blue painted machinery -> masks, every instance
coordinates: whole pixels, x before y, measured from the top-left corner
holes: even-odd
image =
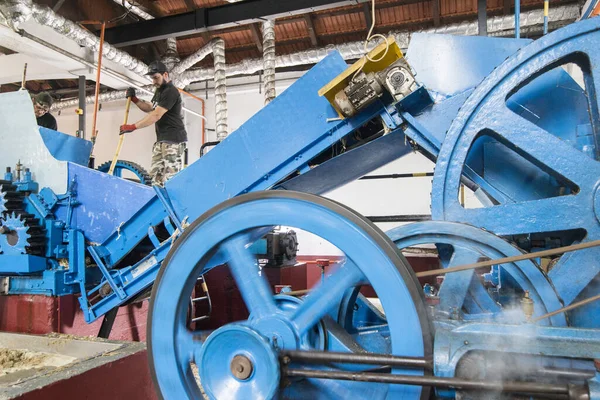
[[[27,171],[7,174],[1,188],[3,208],[0,267],[7,293],[80,293],[79,302],[89,322],[153,288],[148,339],[151,370],[160,396],[170,399],[202,398],[200,386],[211,399],[315,398],[424,399],[432,397],[470,399],[523,398],[600,399],[597,366],[600,359],[600,302],[580,302],[600,294],[600,249],[593,247],[550,258],[538,257],[445,274],[441,284],[422,287],[400,250],[428,246],[438,253],[441,269],[600,240],[599,104],[597,92],[600,19],[578,22],[533,42],[526,40],[414,35],[405,60],[393,42],[372,51],[378,62],[362,61],[349,68],[336,52],[330,55],[214,149],[161,187],[151,188],[85,168],[68,156],[32,159],[16,144],[3,158],[22,161]],[[432,222],[409,224],[384,233],[357,212],[320,196],[415,150],[436,162],[432,194]],[[334,245],[345,255],[344,262],[304,297],[274,295],[257,266],[256,253],[265,252],[259,241],[277,225],[308,231]],[[207,332],[190,330],[188,318],[189,299],[199,276],[226,262],[250,312],[250,318]],[[462,186],[479,201],[465,207],[459,199]],[[381,310],[360,292],[367,285],[376,293]],[[9,94],[11,104],[19,104],[19,94]],[[571,304],[577,307],[547,316]],[[12,128],[30,129],[21,123]]]

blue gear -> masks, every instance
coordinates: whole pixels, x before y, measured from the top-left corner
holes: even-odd
[[[9,229],[8,233],[0,235],[0,253],[7,255],[17,255],[26,254],[26,247],[29,245],[28,240],[31,236],[28,232],[29,228],[18,214],[12,213],[0,218],[0,225],[1,225]]]

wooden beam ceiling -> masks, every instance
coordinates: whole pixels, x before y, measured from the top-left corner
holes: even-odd
[[[262,54],[263,51],[263,43],[261,31],[260,27],[258,23],[254,23],[250,25],[249,25],[252,37],[255,44],[258,49]]]
[[[313,22],[313,18],[311,14],[306,14],[304,17],[307,28],[307,29],[312,46],[315,47],[319,45],[318,37],[317,36],[315,27]]]

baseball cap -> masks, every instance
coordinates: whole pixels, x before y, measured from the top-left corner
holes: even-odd
[[[161,73],[168,72],[167,67],[162,62],[158,61],[153,61],[149,66],[148,73],[147,71],[146,75],[152,75],[157,73]]]
[[[53,105],[53,100],[49,93],[45,92],[42,92],[35,95],[34,99],[37,103],[47,107],[49,108]]]

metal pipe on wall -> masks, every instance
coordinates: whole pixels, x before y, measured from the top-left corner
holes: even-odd
[[[275,46],[276,42],[275,33],[275,22],[272,20],[267,20],[262,24],[263,32],[263,60],[265,96],[265,105],[275,99],[276,95],[275,78],[276,54]]]

